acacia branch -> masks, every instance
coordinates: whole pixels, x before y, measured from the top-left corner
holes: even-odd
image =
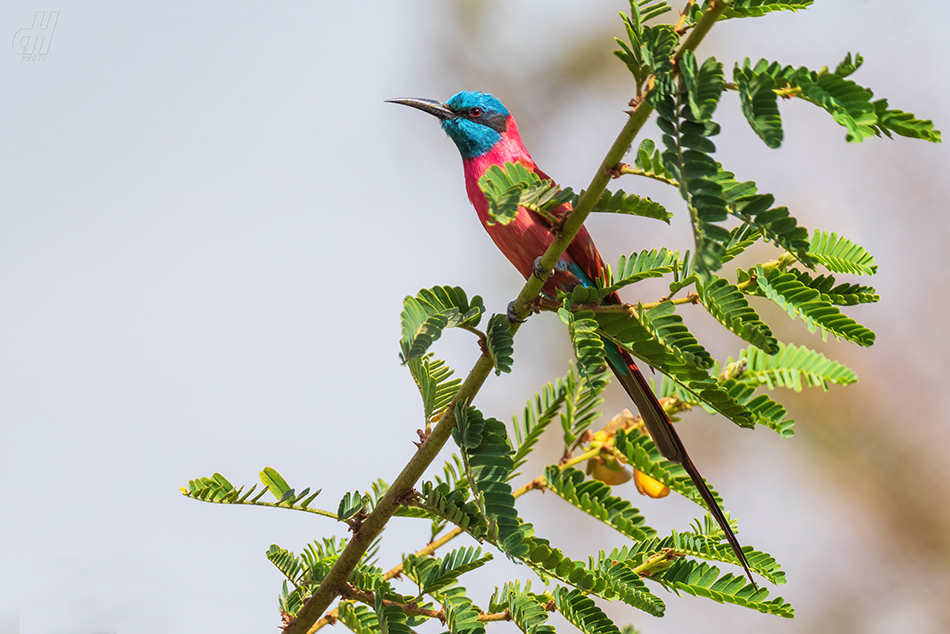
[[[333,600],[344,591],[346,579],[413,488],[415,484],[449,439],[456,422],[456,408],[473,400],[494,367],[490,355],[482,353],[437,425],[423,442],[348,544],[327,575],[285,628],[286,634],[303,634],[311,629]],[[550,273],[580,229],[608,184],[613,173],[654,109],[646,100],[649,89],[633,103],[626,123],[605,157],[575,209],[565,220],[559,232],[539,261],[540,274]],[[723,0],[715,0],[673,56],[677,62],[686,50],[695,49],[729,3]],[[513,305],[519,319],[526,318],[535,299],[540,295],[545,280],[533,275],[527,281]],[[522,324],[512,322],[510,334],[515,335]]]

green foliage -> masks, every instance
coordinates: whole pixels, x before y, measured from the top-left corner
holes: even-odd
[[[708,154],[715,151],[715,144],[709,139],[718,134],[721,129],[710,118],[716,104],[708,99],[702,101],[703,107],[699,107],[701,96],[710,93],[719,85],[721,74],[711,72],[699,73],[694,60],[692,65],[685,64],[678,89],[669,88],[668,92],[660,92],[660,88],[655,88],[656,96],[657,123],[664,133],[662,139],[666,148],[663,157],[665,169],[679,185],[680,192],[689,209],[695,244],[695,263],[700,273],[712,272],[720,268],[725,249],[723,243],[729,238],[729,231],[719,224],[727,219],[728,211],[722,186],[714,179],[720,168]],[[694,108],[690,103],[690,98],[697,104]]]
[[[875,131],[892,139],[892,133],[905,137],[919,139],[935,143],[941,142],[941,132],[935,129],[932,121],[917,119],[913,114],[895,109],[889,109],[887,99],[880,99],[873,102],[877,121],[874,125]]]
[[[640,216],[665,221],[668,225],[673,215],[658,203],[648,198],[641,197],[635,194],[629,194],[621,190],[614,192],[605,189],[591,212],[596,213],[613,213]],[[576,206],[580,198],[584,195],[584,191],[582,191],[571,199],[572,206]]]
[[[831,73],[826,67],[816,72],[803,67],[796,68],[762,60],[753,65],[747,57],[742,66],[742,74],[755,76],[768,75],[775,81],[775,89],[780,95],[800,98],[816,105],[830,113],[835,121],[847,129],[846,139],[850,142],[860,142],[869,137],[882,135],[890,137],[891,133],[933,142],[940,142],[940,134],[929,120],[919,120],[913,114],[888,108],[887,99],[872,100],[873,92],[847,78],[863,64],[863,58],[858,54],[853,60],[850,53]]]
[[[806,324],[811,333],[820,328],[823,339],[828,332],[837,338],[841,338],[863,346],[871,346],[876,338],[874,333],[844,314],[827,299],[823,298],[820,291],[805,284],[792,272],[783,272],[776,268],[767,272],[758,265],[756,280],[759,292],[787,311],[791,317],[800,317]]]
[[[231,504],[265,506],[272,506],[310,512],[335,517],[332,513],[309,508],[309,506],[322,490],[311,493],[309,486],[297,494],[276,471],[269,467],[260,473],[265,487],[253,497],[258,485],[253,485],[245,493],[244,486],[236,489],[221,473],[216,473],[210,478],[204,477],[188,481],[188,487],[180,489],[184,495],[198,500],[222,504]],[[272,492],[278,503],[262,502],[261,498],[271,490],[271,483],[278,489]],[[278,490],[283,492],[278,495]]]
[[[774,198],[771,194],[759,194],[755,183],[751,181],[739,182],[732,173],[720,168],[714,179],[722,188],[729,213],[756,229],[764,238],[773,242],[795,256],[805,264],[811,264],[807,229],[797,224],[797,219],[791,216],[787,208],[783,206],[773,208]],[[731,233],[725,244],[729,245],[733,237]],[[726,261],[725,255],[722,261]]]
[[[605,350],[603,341],[597,333],[598,324],[594,317],[594,313],[589,311],[575,313],[562,308],[557,312],[562,321],[569,326],[569,333],[573,343],[581,376],[589,379],[600,373],[605,361]]]
[[[527,554],[524,530],[516,511],[511,487],[507,480],[514,466],[512,458],[513,452],[507,438],[507,433],[504,424],[492,418],[485,419],[475,408],[469,408],[467,416],[470,421],[482,419],[483,427],[479,444],[463,451],[471,472],[469,483],[474,496],[482,508],[484,515],[497,532],[497,543],[509,555],[519,557]]]
[[[453,438],[461,449],[470,449],[477,448],[482,441],[482,434],[485,424],[484,418],[475,408],[461,407],[457,409],[457,419],[456,426],[453,430]]]
[[[645,22],[671,10],[670,6],[663,0],[630,0],[630,15],[620,14],[624,24],[629,44],[618,38],[614,40],[622,49],[613,53],[626,64],[636,80],[638,95],[643,84],[652,72],[656,70],[657,57],[668,60],[672,53],[672,43],[666,46],[668,50],[658,55],[655,49],[656,34],[664,32],[657,28],[644,26]]]
[[[419,589],[418,597],[427,594],[439,597],[444,589],[451,587],[457,582],[458,577],[465,573],[483,566],[493,558],[490,554],[482,555],[481,548],[470,547],[453,550],[442,558],[422,557],[411,555],[404,558],[404,565],[403,572],[418,584]]]
[[[778,148],[782,143],[784,136],[778,104],[778,96],[775,91],[775,79],[767,73],[755,73],[751,68],[742,68],[736,65],[733,74],[739,93],[742,111],[753,130],[769,148]]]
[[[411,359],[405,362],[422,396],[425,421],[430,422],[434,419],[438,419],[455,396],[461,384],[461,378],[452,378],[453,370],[447,366],[443,360],[435,359],[431,352],[422,356]]]
[[[558,587],[552,592],[555,604],[563,616],[585,634],[620,634],[619,629],[601,609],[585,594],[577,589],[569,590],[563,587]]]
[[[847,77],[863,65],[864,59],[862,55],[856,54],[852,58],[852,53],[848,52],[846,56],[836,67],[834,73],[841,77]]]
[[[340,601],[337,607],[339,621],[355,634],[375,634],[379,632],[379,626],[378,619],[374,610],[364,605],[356,603],[352,601]]]
[[[794,618],[794,608],[780,597],[767,601],[763,600],[768,596],[768,590],[761,588],[757,591],[745,578],[730,573],[720,576],[719,569],[704,562],[698,562],[682,558],[657,575],[656,579],[673,588],[696,596],[708,598],[719,603],[735,604],[762,612],[788,618]]]
[[[645,525],[645,518],[628,501],[610,494],[611,490],[609,486],[597,480],[586,480],[583,473],[574,468],[560,469],[556,466],[548,466],[544,473],[545,487],[572,505],[634,540],[642,540],[654,536],[657,531]]]
[[[509,224],[517,215],[519,208],[524,208],[552,219],[555,211],[565,203],[575,198],[571,189],[561,190],[552,180],[542,180],[538,175],[522,164],[508,162],[502,167],[496,165],[489,168],[479,180],[479,186],[485,195],[489,205],[489,224]]]
[[[778,351],[778,343],[769,328],[749,304],[737,286],[730,283],[723,278],[713,276],[708,283],[697,283],[697,289],[703,304],[709,313],[727,328],[742,339],[760,348],[769,354],[773,354]]]
[[[569,373],[565,377],[563,381],[565,392],[563,411],[560,412],[560,421],[563,433],[565,447],[570,446],[598,418],[603,414],[598,407],[603,404],[602,394],[608,384],[605,372],[598,375],[588,377],[586,381],[582,381],[582,375],[572,363]]]
[[[452,634],[484,634],[489,622],[509,618],[524,634],[552,634],[548,612],[556,611],[586,634],[620,634],[620,629],[593,600],[618,601],[658,617],[668,608],[648,584],[784,617],[795,615],[789,603],[714,565],[742,566],[745,556],[749,569],[773,585],[785,583],[785,574],[772,556],[747,545],[737,555],[719,522],[705,513],[687,530],[658,535],[638,508],[599,478],[612,479],[595,468],[590,478],[574,465],[595,457],[639,472],[705,508],[703,497],[682,465],[666,459],[629,413],[617,416],[600,432],[591,428],[601,414],[608,362],[615,365],[622,350],[664,375],[656,396],[673,418],[698,407],[745,427],[766,426],[784,437],[793,436],[793,420],[769,390],[853,384],[854,371],[810,348],[778,342],[754,304],[772,301],[813,330],[869,347],[876,335],[843,313],[839,307],[878,302],[874,287],[835,278],[845,275],[875,275],[878,266],[869,251],[832,231],[808,229],[752,181],[741,181],[713,157],[720,128],[713,119],[727,89],[738,92],[738,105],[755,134],[770,148],[780,147],[786,136],[778,100],[801,99],[827,111],[853,141],[897,135],[939,143],[941,134],[930,121],[896,109],[853,80],[865,58],[850,53],[831,71],[747,59],[733,68],[733,83],[726,83],[723,64],[714,57],[696,58],[695,47],[715,21],[808,8],[812,1],[746,0],[689,2],[678,24],[647,24],[671,10],[663,0],[630,0],[616,54],[632,73],[636,92],[624,131],[598,172],[595,212],[645,216],[669,222],[673,214],[657,202],[623,190],[607,191],[601,185],[608,175],[634,174],[677,187],[688,212],[695,246],[682,254],[663,248],[645,249],[620,259],[615,270],[586,271],[594,283],[549,291],[530,308],[556,311],[567,325],[577,358],[565,376],[543,386],[513,420],[514,446],[504,424],[471,406],[489,372],[487,355],[497,375],[512,372],[514,326],[504,314],[491,315],[484,332],[477,329],[486,310],[483,300],[454,286],[435,286],[405,298],[401,318],[400,354],[422,396],[425,425],[410,462],[391,487],[382,480],[372,481],[371,490],[346,492],[334,512],[310,507],[321,491],[297,490],[270,466],[260,473],[262,487],[236,488],[221,474],[191,480],[181,490],[186,497],[219,504],[269,506],[313,513],[344,522],[364,543],[333,537],[312,542],[299,554],[272,544],[266,556],[283,576],[279,602],[285,621],[299,615],[322,583],[336,578],[337,620],[357,634],[410,634],[425,621],[437,617]],[[556,238],[574,225],[567,220],[581,197],[518,162],[489,168],[478,183],[489,204],[490,224],[507,225],[524,209],[544,219]],[[582,512],[612,529],[624,545],[574,560],[520,519],[516,503],[520,495],[543,490],[566,501],[564,513]],[[494,556],[482,550],[494,548],[537,574],[547,588],[534,594],[529,583],[509,582],[491,596],[486,616],[460,582],[466,574],[489,564]],[[430,544],[387,572],[377,566],[382,528],[394,516],[424,519]],[[682,316],[696,310],[699,303],[726,329],[750,344],[720,365],[687,327]],[[447,327],[477,335],[479,360],[465,384],[431,350]],[[556,417],[565,443],[542,474],[518,485],[512,484]],[[648,279],[669,276],[669,296],[620,305],[616,292]],[[663,146],[647,138],[637,145],[632,167],[619,161],[654,108]],[[722,268],[761,242],[779,253],[732,275]],[[451,434],[460,449],[426,480],[425,471]],[[389,582],[400,577],[415,581],[417,594],[401,596]],[[479,543],[434,553],[463,532]],[[572,250],[565,260],[584,261]],[[723,499],[710,487],[717,505]]]
[[[540,438],[543,432],[561,409],[568,394],[568,389],[566,385],[568,378],[557,380],[555,384],[547,383],[526,405],[523,411],[523,416],[520,421],[517,416],[513,416],[513,424],[515,435],[515,444],[516,450],[513,456],[513,465],[511,477],[517,475],[516,471],[524,465],[530,453]]]
[[[408,296],[404,299],[404,307],[401,317],[402,324],[401,357],[403,363],[422,357],[434,341],[440,337],[444,329],[450,327],[473,328],[477,326],[485,310],[482,298],[475,295],[470,303],[464,291],[458,287],[438,286],[431,289],[422,289],[416,297]]]
[[[292,491],[292,489],[278,472],[272,468],[266,467],[260,474],[260,478],[262,482],[279,501],[284,501]]]
[[[506,583],[500,591],[497,587],[490,601],[489,612],[502,612],[507,611],[515,625],[525,634],[555,634],[555,628],[547,623],[548,613],[538,596],[530,593],[531,585],[528,581],[523,592],[519,582]]]
[[[749,348],[740,352],[737,360],[742,362],[742,370],[738,379],[745,383],[756,386],[764,385],[771,389],[777,387],[790,388],[800,392],[803,387],[820,386],[827,391],[829,384],[847,385],[857,381],[857,376],[852,370],[816,351],[791,344],[780,344],[779,351],[773,356],[768,356],[753,348]],[[730,356],[727,364],[735,363]]]
[[[616,273],[608,272],[609,285],[600,292],[601,297],[609,295],[624,287],[646,279],[660,277],[673,271],[678,261],[678,252],[671,252],[664,248],[658,250],[646,250],[626,256],[621,256],[617,266]]]
[[[698,67],[695,55],[691,50],[685,50],[680,63],[680,71],[686,93],[686,105],[688,106],[692,121],[703,122],[710,121],[718,103],[725,86],[723,64],[714,58],[708,58]]]
[[[653,140],[649,139],[644,139],[637,150],[635,162],[635,168],[639,170],[638,174],[645,177],[678,187],[678,183],[667,170],[663,163],[662,153],[657,149]]]
[[[513,362],[513,338],[510,332],[510,324],[506,315],[493,315],[490,320],[487,332],[486,342],[495,368],[496,376],[505,373],[510,373]]]
[[[374,611],[377,618],[380,634],[412,634],[412,631],[407,623],[406,615],[400,607],[396,605],[386,605],[382,602],[388,597],[381,587],[375,594]]]
[[[822,297],[833,304],[841,306],[848,306],[866,303],[875,303],[881,299],[873,287],[848,283],[835,284],[835,278],[830,275],[813,276],[806,271],[792,269],[788,271],[797,276],[801,283],[820,292]]]
[[[808,253],[809,257],[816,261],[832,272],[860,275],[875,275],[878,266],[874,263],[874,257],[862,247],[842,236],[816,229],[811,239]]]
[[[446,623],[449,634],[485,634],[485,624],[478,621],[480,611],[466,594],[466,590],[460,587],[456,587],[444,594]]]
[[[370,504],[370,499],[368,495],[364,495],[357,491],[350,493],[346,493],[341,500],[338,506],[337,514],[340,520],[346,520],[351,518],[368,508]]]

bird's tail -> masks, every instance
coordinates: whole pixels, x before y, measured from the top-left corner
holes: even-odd
[[[606,342],[608,364],[627,393],[636,405],[650,435],[661,454],[669,460],[682,465],[696,487],[707,508],[723,531],[731,547],[753,585],[757,589],[747,560],[737,539],[711,491],[690,458],[684,446],[668,416],[634,361],[628,353],[611,343]]]

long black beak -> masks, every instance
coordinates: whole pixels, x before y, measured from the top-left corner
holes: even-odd
[[[394,103],[409,106],[426,112],[442,120],[454,119],[458,115],[447,106],[439,101],[419,98],[398,98],[394,99],[386,100],[387,103]]]

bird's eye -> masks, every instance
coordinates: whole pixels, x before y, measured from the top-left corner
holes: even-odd
[[[478,117],[482,114],[482,110],[478,107],[474,107],[469,110],[469,115],[476,118]]]

